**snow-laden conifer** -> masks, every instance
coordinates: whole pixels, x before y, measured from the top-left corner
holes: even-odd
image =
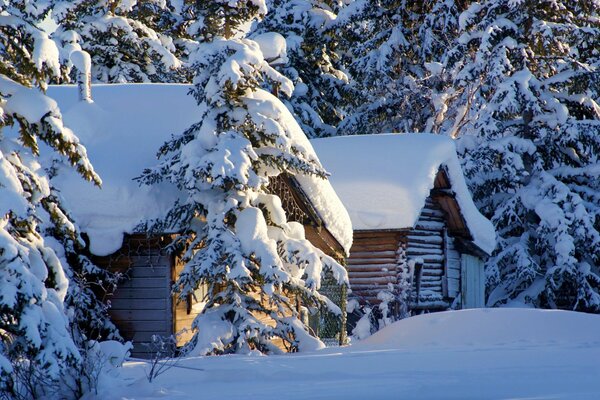
[[[478,205],[493,221],[500,236],[499,247],[487,264],[490,307],[515,301],[539,307],[600,311],[600,200],[598,193],[600,142],[599,70],[600,28],[597,1],[540,1],[490,0],[472,4],[459,18],[461,33],[457,46],[447,55],[447,67],[453,69],[454,86],[447,94],[452,101],[444,129],[448,134],[461,137],[465,170]]]
[[[184,53],[176,47],[170,34],[171,27],[175,25],[179,15],[170,3],[164,0],[133,1],[117,0],[113,1],[101,0],[76,0],[72,1],[52,0],[52,17],[59,26],[53,35],[62,45],[77,44],[91,56],[93,81],[109,83],[140,82],[181,82],[189,78],[185,66],[180,58]]]
[[[413,2],[393,0],[357,0],[350,3],[339,12],[337,19],[330,24],[330,30],[338,40],[337,48],[349,70],[351,91],[353,95],[347,117],[339,126],[339,134],[359,134],[398,131],[403,132],[434,132],[436,118],[444,100],[439,93],[443,91],[445,79],[444,70],[439,62],[449,43],[456,35],[458,24],[458,16],[463,6],[454,0]]]
[[[334,1],[272,0],[268,2],[269,12],[254,30],[252,37],[259,39],[262,35],[274,32],[283,36],[286,48],[285,60],[277,60],[278,69],[293,81],[295,88],[289,100],[284,100],[297,119],[307,136],[312,138],[333,135],[337,126],[345,116],[345,104],[349,99],[348,77],[340,63],[340,58],[335,51],[336,38],[327,28],[335,19],[339,5]]]
[[[85,355],[80,350],[86,339],[97,339],[108,332],[114,332],[114,326],[107,320],[106,311],[86,284],[90,271],[108,278],[106,273],[99,273],[82,253],[84,245],[75,226],[61,205],[59,196],[50,185],[49,178],[59,164],[71,165],[86,179],[101,184],[87,158],[86,151],[72,131],[64,126],[56,102],[43,93],[47,79],[61,76],[58,46],[35,25],[47,14],[48,7],[25,1],[13,1],[0,7],[0,340],[0,392],[11,398],[36,398],[42,396],[74,396],[82,391],[81,364]]]
[[[339,315],[341,311],[318,292],[323,274],[330,273],[341,283],[346,283],[346,271],[335,261],[306,241],[302,224],[287,221],[280,199],[269,191],[269,179],[284,173],[314,175],[324,177],[325,173],[293,118],[278,99],[258,86],[265,77],[278,83],[281,91],[289,95],[293,89],[292,83],[265,62],[257,42],[244,38],[245,27],[253,20],[265,14],[267,5],[261,0],[247,0],[234,2],[213,1],[199,4],[195,11],[201,14],[207,38],[193,58],[196,75],[193,94],[198,102],[198,122],[163,146],[160,151],[161,164],[143,174],[142,180],[147,183],[166,180],[175,184],[184,194],[182,199],[172,207],[166,219],[155,224],[155,231],[176,230],[180,232],[175,243],[184,247],[184,268],[175,285],[180,298],[190,295],[201,285],[208,285],[208,293],[205,307],[192,326],[197,330],[193,340],[196,354],[216,354],[256,350],[266,353],[278,352],[277,342],[292,352],[322,346],[318,339],[311,337],[299,317],[296,300],[311,308],[324,307]]]

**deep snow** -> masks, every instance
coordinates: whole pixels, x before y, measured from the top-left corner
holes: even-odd
[[[395,323],[362,342],[342,348],[331,348],[316,352],[279,356],[230,356],[189,358],[181,361],[178,367],[170,369],[149,385],[143,371],[149,367],[146,362],[128,361],[116,377],[103,377],[98,399],[232,399],[236,398],[257,399],[533,399],[600,399],[600,316],[573,312],[524,309],[476,309],[431,314],[414,317]]]

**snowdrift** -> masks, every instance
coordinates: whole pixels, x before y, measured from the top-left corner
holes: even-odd
[[[475,309],[443,312],[416,316],[396,322],[362,341],[356,343],[351,347],[356,350],[391,349],[434,347],[468,347],[487,348],[514,344],[521,345],[548,346],[573,345],[600,345],[600,316],[569,311],[506,308],[496,309]]]

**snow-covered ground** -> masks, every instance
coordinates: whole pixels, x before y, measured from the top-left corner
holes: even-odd
[[[394,324],[363,341],[344,348],[330,348],[319,352],[278,356],[231,356],[188,358],[158,377],[151,385],[144,376],[149,364],[136,361],[127,361],[116,376],[102,378],[98,399],[414,399],[600,399],[600,316],[572,312],[523,309],[478,309],[438,313],[413,317]]]

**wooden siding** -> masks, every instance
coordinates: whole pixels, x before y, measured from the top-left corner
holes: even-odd
[[[148,357],[148,350],[146,344],[150,342],[152,335],[170,336],[173,332],[172,325],[172,303],[170,294],[172,257],[160,251],[164,246],[164,238],[147,238],[142,235],[133,235],[125,238],[122,248],[111,256],[93,258],[96,264],[113,271],[123,273],[125,278],[114,293],[108,300],[110,304],[109,314],[125,340],[131,340],[134,345],[132,352],[132,357]]]
[[[396,288],[398,281],[398,276],[401,272],[398,261],[398,252],[402,242],[400,231],[355,231],[353,243],[347,263],[350,284],[352,291],[352,296],[357,298],[363,303],[368,302],[372,304],[378,304],[377,295],[381,290],[387,289],[390,283]]]
[[[192,324],[195,318],[200,312],[193,307],[196,303],[204,301],[204,297],[206,294],[206,285],[202,285],[196,292],[196,300],[191,295],[185,299],[181,299],[176,295],[172,295],[173,331],[176,336],[177,346],[184,346],[193,336],[194,332],[192,328]],[[176,257],[175,260],[171,278],[175,283],[183,269],[184,265],[180,259]]]
[[[448,308],[460,293],[461,287],[461,255],[456,247],[454,237],[449,234],[447,215],[435,199],[428,196],[414,229],[390,231],[378,230],[354,232],[354,240],[347,266],[353,296],[362,303],[379,304],[377,297],[379,291],[388,289],[391,283],[393,291],[397,290],[401,268],[400,255],[403,251],[407,260],[423,259],[420,277],[420,295],[417,303],[416,298],[416,276],[413,281],[411,308],[434,311]]]

